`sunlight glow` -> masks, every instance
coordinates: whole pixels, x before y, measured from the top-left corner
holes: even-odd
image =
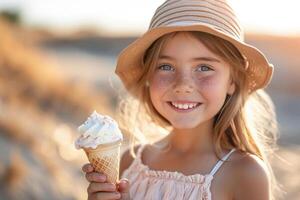
[[[58,125],[53,134],[53,138],[56,143],[58,146],[60,156],[64,159],[70,161],[76,159],[76,158],[79,154],[79,152],[74,146],[74,139],[72,136],[70,127],[65,124],[62,124]]]
[[[4,7],[19,7],[22,12],[26,23],[34,25],[42,25],[58,29],[74,28],[81,27],[96,27],[105,33],[116,34],[140,34],[147,30],[151,18],[155,10],[164,0],[126,0],[128,1],[114,0],[105,1],[103,0],[92,0],[88,1],[82,0],[75,1],[69,0],[54,0],[50,1],[30,0],[26,1],[20,0],[0,0],[0,9]],[[253,0],[249,1],[233,0],[228,0],[236,10],[246,31],[251,32],[282,34],[300,34],[300,13],[298,9],[300,6],[300,1],[292,0],[279,1],[265,0]]]

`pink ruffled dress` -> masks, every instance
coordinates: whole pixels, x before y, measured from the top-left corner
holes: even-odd
[[[134,159],[130,166],[124,171],[121,178],[125,178],[129,179],[131,185],[130,190],[130,195],[133,200],[201,200],[211,200],[212,197],[210,189],[211,183],[214,177],[214,175],[224,162],[236,149],[233,149],[217,162],[209,174],[204,175],[200,174],[189,175],[187,176],[179,172],[161,171],[156,170],[152,170],[146,165],[142,163],[141,155],[145,145],[143,145],[138,149],[136,159]]]

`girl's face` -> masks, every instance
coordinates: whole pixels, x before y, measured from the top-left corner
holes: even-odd
[[[197,39],[188,33],[181,32],[176,34],[174,37],[167,41],[162,49],[158,62],[153,74],[150,79],[150,95],[152,103],[158,112],[169,121],[174,128],[181,129],[187,129],[194,128],[205,122],[212,120],[219,111],[224,103],[227,94],[232,94],[235,88],[230,78],[230,66],[220,57],[213,53],[207,48]]]

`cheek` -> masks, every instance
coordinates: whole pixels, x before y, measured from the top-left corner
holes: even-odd
[[[173,77],[166,75],[154,75],[150,80],[150,88],[149,86],[150,96],[151,100],[154,107],[157,111],[158,113],[160,111],[162,107],[161,102],[164,98],[165,93],[170,89],[171,88],[169,88],[173,81],[174,80]]]
[[[205,98],[210,99],[210,101],[212,101],[216,102],[223,98],[225,94],[225,85],[223,81],[221,80],[216,76],[206,76],[208,77],[204,77],[197,79],[197,85],[199,92],[200,90],[203,96],[204,94]]]
[[[163,108],[162,102],[164,98],[164,94],[168,91],[169,87],[172,82],[173,79],[170,77],[169,76],[155,75],[150,80],[149,93],[150,91],[150,98],[155,110],[163,116],[164,116],[163,113],[160,112]]]
[[[199,79],[199,76],[196,80],[198,88],[202,91],[204,90],[205,91],[213,91],[217,89],[218,85],[217,78],[216,80],[215,76],[207,76],[205,77],[200,77]]]
[[[153,76],[153,77],[150,82],[150,90],[152,87],[152,90],[159,90],[159,91],[163,90],[167,87],[170,86],[174,79],[174,77],[170,75],[157,75]]]
[[[199,85],[205,89],[208,89],[221,91],[225,89],[227,87],[226,76],[223,75],[219,73],[214,73],[216,74],[200,77],[202,76],[197,77],[198,85]]]

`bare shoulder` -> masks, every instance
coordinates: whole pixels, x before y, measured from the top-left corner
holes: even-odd
[[[250,199],[263,200],[269,200],[270,196],[270,182],[268,169],[265,163],[258,157],[254,155],[247,153],[243,153],[237,152],[234,157],[232,161],[232,166],[234,177],[234,182],[233,193],[234,199],[238,200],[241,199],[246,200]]]
[[[124,171],[125,170],[130,166],[134,159],[134,158],[130,152],[130,147],[124,151],[121,157],[120,164],[120,177],[121,177]],[[136,153],[138,148],[141,146],[139,145],[138,145],[134,147],[134,152]]]

